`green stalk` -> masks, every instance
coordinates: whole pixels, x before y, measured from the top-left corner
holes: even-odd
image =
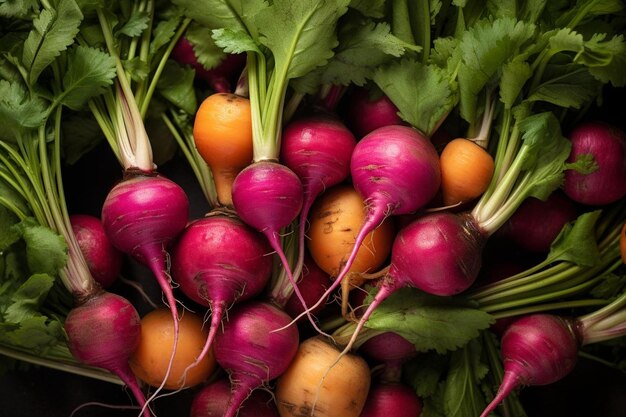
[[[490,313],[496,320],[499,319],[525,315],[542,312],[552,312],[556,310],[591,307],[601,305],[606,305],[608,301],[599,299],[580,299],[570,301],[542,304],[530,306],[526,306],[522,308]]]
[[[143,119],[145,118],[150,102],[155,91],[159,80],[169,57],[176,43],[183,34],[191,22],[191,19],[185,18],[167,47],[157,67],[148,87],[144,97],[141,101],[137,101],[140,103],[140,113]]]
[[[259,84],[259,68],[257,58],[257,54],[254,52],[248,52],[247,57],[247,65],[249,93],[249,98],[251,107],[252,125],[253,153],[253,160],[256,161],[260,160],[262,153],[259,153],[263,147],[263,122],[261,118],[261,105],[262,103],[260,93],[262,89]]]
[[[393,35],[405,42],[412,44],[415,44],[415,40],[413,35],[410,18],[409,7],[407,0],[392,0],[392,6],[391,26]],[[427,2],[423,1],[418,1],[418,3],[422,4],[426,3],[426,7],[428,7]],[[430,31],[430,25],[428,25],[426,30]]]

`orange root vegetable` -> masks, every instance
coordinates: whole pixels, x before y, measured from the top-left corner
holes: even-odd
[[[365,218],[366,213],[364,200],[353,187],[348,185],[341,185],[331,188],[320,196],[312,208],[310,218],[308,247],[311,255],[317,265],[324,271],[332,277],[336,277],[350,255],[355,243],[356,237]],[[349,290],[361,285],[366,279],[359,274],[375,272],[385,261],[389,255],[395,234],[395,228],[392,220],[388,218],[377,228],[368,234],[360,248],[354,262],[348,272],[348,279],[342,282],[342,313],[346,314]]]
[[[174,328],[169,310],[160,308],[150,312],[141,319],[141,343],[130,359],[130,366],[135,375],[141,380],[154,387],[160,386],[166,374],[172,351],[174,336]],[[167,390],[182,389],[194,386],[206,380],[216,368],[216,363],[212,349],[198,365],[189,369],[186,375],[184,373],[187,367],[194,362],[202,350],[207,337],[207,332],[203,328],[203,322],[200,317],[186,310],[179,322],[179,337],[175,356],[173,360],[172,368],[164,386]]]
[[[468,202],[480,196],[487,188],[494,174],[494,159],[484,148],[472,141],[464,138],[456,138],[447,144],[440,156],[441,176],[441,189],[443,201],[445,206]]]
[[[370,370],[365,360],[358,355],[350,354],[344,356],[337,362],[339,350],[318,336],[307,339],[302,342],[295,357],[286,372],[278,378],[275,393],[280,417],[297,417],[301,416],[322,417],[358,417],[363,409],[371,383]]]
[[[201,104],[196,114],[193,131],[196,148],[209,167],[214,180],[219,202],[225,206],[232,206],[231,190],[234,179],[241,170],[251,163],[253,158],[252,137],[252,126],[250,102],[247,98],[229,93],[217,93],[209,96]]]

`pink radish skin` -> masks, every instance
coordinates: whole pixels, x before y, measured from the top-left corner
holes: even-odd
[[[233,205],[238,215],[244,222],[265,235],[271,247],[277,254],[297,297],[305,308],[307,307],[303,298],[296,284],[291,268],[282,248],[279,231],[290,224],[299,214],[303,206],[303,186],[298,176],[285,165],[267,160],[253,163],[245,168],[238,174],[233,183],[232,190]],[[309,321],[318,330],[317,326],[309,313]]]
[[[295,356],[299,345],[299,333],[296,326],[288,326],[291,319],[285,312],[268,303],[259,301],[250,301],[233,308],[228,320],[223,327],[223,331],[217,335],[214,344],[215,357],[218,363],[229,375],[231,382],[231,396],[227,410],[222,417],[234,417],[239,407],[252,390],[260,387],[284,373]]]
[[[431,142],[416,130],[405,126],[387,126],[375,130],[359,141],[353,152],[351,160],[351,173],[353,184],[366,203],[366,216],[355,240],[354,248],[334,282],[324,295],[327,296],[339,286],[355,260],[359,249],[367,234],[379,226],[386,217],[411,213],[426,205],[435,195],[439,189],[441,177],[440,173],[439,158]],[[436,287],[448,287],[453,285],[461,291],[462,286],[447,279],[448,284],[443,285],[437,277],[432,277]],[[420,266],[410,266],[411,271],[418,270],[427,258],[429,264],[432,260],[420,255],[419,259],[414,259]],[[430,268],[437,270],[441,269],[437,263],[431,263]],[[437,256],[446,257],[442,249],[437,249]],[[381,291],[381,297],[387,297],[391,292]],[[426,280],[427,274],[419,279]],[[446,288],[446,293],[454,289]],[[440,276],[442,271],[436,271]]]
[[[183,231],[188,221],[189,201],[183,189],[172,181],[159,175],[134,174],[127,172],[124,180],[114,186],[107,196],[102,208],[102,221],[105,231],[111,242],[116,248],[131,256],[140,263],[150,268],[164,294],[170,309],[174,323],[174,346],[171,358],[175,357],[178,340],[179,324],[176,302],[169,280],[167,263],[168,257],[166,250],[172,240]],[[164,383],[169,373],[169,369],[163,382]]]
[[[402,125],[404,123],[398,114],[398,109],[387,96],[381,93],[377,96],[371,98],[369,89],[358,87],[350,95],[348,106],[347,118],[350,128],[358,138],[360,138],[381,127],[392,125]]]
[[[420,417],[422,410],[422,402],[412,389],[401,383],[379,383],[373,385],[370,389],[366,402],[362,411],[359,417],[379,417],[383,416],[404,417]]]
[[[543,253],[548,252],[552,243],[564,226],[569,222],[575,220],[578,213],[575,203],[561,192],[557,191],[551,194],[545,202],[533,197],[527,198],[498,232],[502,236],[509,239],[523,249],[536,253]]]
[[[192,222],[178,239],[172,251],[172,277],[180,286],[181,291],[194,301],[211,309],[211,320],[209,332],[205,346],[192,367],[201,361],[209,351],[227,308],[236,302],[242,302],[260,294],[268,283],[272,269],[271,249],[263,235],[253,230],[238,219],[227,215],[213,215]]]
[[[145,406],[145,398],[134,375],[131,370],[128,361],[131,355],[139,345],[141,333],[141,324],[139,315],[131,303],[122,296],[102,291],[80,302],[68,315],[65,322],[65,330],[68,336],[68,347],[75,358],[88,365],[105,369],[115,374],[128,386],[141,407]],[[151,416],[147,407],[143,412],[144,417]]]
[[[626,132],[608,124],[600,122],[587,122],[574,129],[570,135],[572,146],[568,162],[574,162],[580,155],[591,154],[597,163],[598,169],[593,172],[586,174],[570,170],[565,170],[564,192],[573,200],[580,203],[593,206],[610,204],[626,196]]]
[[[204,387],[194,396],[189,417],[222,417],[226,411],[230,397],[231,389],[229,382],[225,379],[219,379]],[[255,390],[250,395],[242,404],[236,417],[279,417],[277,409],[273,400],[268,392],[261,390]]]
[[[123,253],[116,249],[109,240],[100,219],[94,216],[82,214],[75,214],[70,216],[70,222],[76,239],[93,278],[99,283],[102,288],[108,288],[115,283],[120,274],[124,257]]]
[[[413,287],[434,295],[449,296],[458,294],[469,288],[475,281],[481,267],[482,253],[487,237],[479,228],[470,213],[456,214],[445,212],[437,212],[422,216],[400,230],[393,243],[389,273],[379,281],[379,289],[371,303],[360,318],[353,335],[342,354],[350,350],[362,328],[374,310],[387,298],[397,290],[404,287]]]
[[[572,324],[563,318],[546,314],[535,314],[518,319],[508,326],[501,340],[501,354],[504,366],[504,377],[496,396],[479,417],[486,417],[515,389],[522,386],[535,386],[551,384],[567,376],[573,369],[577,361],[578,352],[582,339]]]
[[[402,376],[402,368],[406,361],[417,355],[417,351],[415,345],[396,333],[392,332],[386,332],[370,338],[360,346],[359,351],[364,357],[376,362],[385,365],[378,379],[388,383],[400,383]]]
[[[181,37],[172,51],[171,55],[173,59],[182,65],[187,65],[194,69],[198,78],[208,83],[215,92],[224,93],[232,92],[232,86],[237,80],[241,74],[245,66],[246,58],[245,54],[228,54],[217,67],[207,70],[203,65],[199,63],[196,56],[192,45],[185,37]]]
[[[303,188],[303,203],[300,215],[299,234],[299,256],[295,270],[301,269],[304,255],[305,239],[305,229],[309,211],[316,198],[326,189],[342,182],[349,176],[351,155],[356,145],[356,140],[353,134],[337,119],[329,115],[323,115],[319,114],[298,120],[288,125],[283,133],[281,149],[281,161],[288,167],[300,178]]]

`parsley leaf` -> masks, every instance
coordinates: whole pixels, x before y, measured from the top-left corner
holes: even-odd
[[[28,81],[31,86],[35,85],[41,72],[55,60],[67,47],[73,43],[83,17],[81,12],[74,0],[60,0],[56,10],[43,9],[33,22],[34,26],[24,44],[22,62],[28,72]]]
[[[91,98],[105,92],[108,87],[113,84],[113,81],[116,75],[115,62],[113,58],[108,54],[98,49],[82,46],[78,46],[70,51],[68,57],[67,70],[63,78],[63,84],[64,90],[61,94],[61,103],[74,110],[80,110],[87,102]]]
[[[48,104],[38,97],[30,97],[25,87],[19,82],[11,82],[4,80],[0,80],[0,126],[4,126],[0,131],[0,139],[2,139],[13,142],[17,136],[26,131],[38,127],[46,120]]]
[[[480,388],[480,382],[488,372],[488,366],[482,361],[481,356],[482,347],[478,339],[473,339],[462,348],[452,353],[450,364],[450,368],[447,376],[444,395],[444,406],[446,417],[455,417],[476,416],[480,415],[486,406],[485,398]]]
[[[580,215],[573,223],[566,224],[551,245],[550,251],[547,258],[553,261],[568,261],[580,266],[593,266],[598,264],[601,260],[600,252],[597,246],[595,228],[598,220],[602,212],[600,209]]]
[[[38,224],[32,219],[27,219],[14,226],[26,244],[26,260],[28,268],[32,273],[41,273],[55,276],[61,268],[65,266],[67,261],[67,245],[63,237],[57,234],[48,228]]]

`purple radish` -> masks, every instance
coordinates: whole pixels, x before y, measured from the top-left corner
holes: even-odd
[[[564,191],[574,201],[588,205],[606,205],[619,200],[626,195],[626,133],[617,127],[601,122],[587,122],[576,127],[570,134],[570,139],[572,146],[568,162],[573,163],[582,155],[591,155],[597,165],[597,169],[590,173],[583,173],[572,170],[566,170],[565,175]]]
[[[298,176],[285,165],[267,160],[263,160],[252,164],[243,169],[234,180],[232,188],[232,199],[234,208],[241,219],[247,224],[264,234],[267,238],[271,247],[278,255],[296,295],[305,308],[307,307],[294,279],[292,270],[282,248],[280,237],[280,230],[293,222],[301,211],[303,204],[303,186]],[[317,325],[307,310],[311,324],[318,330]]]
[[[211,309],[211,323],[206,343],[198,358],[189,368],[197,365],[208,353],[228,307],[237,302],[242,302],[260,294],[268,283],[272,269],[271,249],[263,235],[253,230],[235,217],[226,215],[212,215],[192,222],[178,239],[172,251],[172,264],[171,271],[173,279],[179,284],[182,292],[194,301]]]
[[[129,358],[139,344],[141,333],[141,324],[139,315],[131,303],[123,297],[103,291],[99,291],[85,299],[78,300],[78,305],[70,311],[66,318],[64,327],[68,337],[68,346],[73,356],[82,362],[88,365],[105,369],[117,375],[130,389],[142,408],[145,404],[145,398],[128,363]],[[146,417],[150,416],[149,410],[145,407],[142,414]]]
[[[508,326],[501,340],[501,354],[504,365],[504,377],[496,396],[479,417],[486,417],[515,389],[521,386],[533,385],[534,386],[551,384],[563,378],[573,370],[577,361],[578,351],[582,341],[581,337],[571,322],[560,317],[546,314],[535,314],[518,319]]]
[[[402,374],[402,368],[405,362],[418,354],[414,344],[396,333],[392,332],[384,332],[369,338],[358,348],[361,355],[370,360],[384,365],[383,373],[380,378],[387,382],[399,382]]]
[[[379,90],[374,94],[368,89],[364,87],[358,87],[351,92],[348,102],[346,119],[350,128],[359,139],[378,128],[391,125],[402,125],[404,123],[398,114],[399,110],[388,97]]]
[[[172,350],[172,360],[175,356],[179,330],[179,323],[176,302],[168,275],[168,254],[166,250],[171,241],[183,231],[188,221],[189,205],[188,199],[183,189],[174,182],[162,176],[131,172],[127,170],[124,179],[113,187],[107,196],[102,208],[102,222],[107,235],[114,246],[151,270],[164,294],[170,309],[174,323],[174,346]],[[163,384],[169,375],[168,371]]]
[[[306,304],[313,304],[321,297],[330,285],[332,281],[329,275],[325,272],[308,256],[306,256],[304,262],[301,278],[298,285]],[[284,306],[284,311],[288,313],[291,317],[296,317],[304,311],[304,307],[293,293]],[[315,314],[321,311],[326,305],[319,305],[317,308],[312,310],[310,314]]]
[[[227,379],[218,379],[201,389],[194,397],[191,406],[189,417],[222,417],[227,408],[231,393],[231,386]],[[246,400],[242,404],[236,417],[279,417],[278,411],[270,393],[262,390],[254,390]]]
[[[108,288],[115,283],[120,274],[124,257],[122,253],[113,246],[106,234],[104,228],[100,219],[94,216],[83,214],[74,214],[69,217],[73,232],[93,278],[99,283],[102,288]]]
[[[228,54],[217,67],[207,70],[203,65],[199,63],[196,56],[192,45],[185,37],[181,37],[172,50],[171,57],[181,65],[188,65],[194,69],[198,78],[208,83],[211,88],[216,92],[221,93],[227,93],[232,92],[232,86],[237,80],[241,74],[245,66],[246,58],[245,54]]]
[[[254,389],[260,387],[284,373],[295,356],[299,345],[299,333],[296,326],[288,326],[291,319],[285,312],[268,303],[259,301],[252,301],[237,305],[232,311],[227,322],[223,325],[223,331],[217,335],[214,344],[215,357],[218,363],[229,375],[231,382],[231,395],[227,409],[222,417],[234,417],[237,413],[238,408]]]
[[[402,383],[397,382],[393,383],[379,382],[371,386],[369,393],[360,417],[378,417],[382,416],[405,417],[420,417],[422,410],[422,402],[412,389]]]
[[[416,130],[409,127],[396,125],[382,127],[372,132],[359,141],[353,152],[351,160],[351,174],[354,187],[364,199],[367,207],[366,217],[356,237],[353,250],[334,282],[324,295],[327,296],[338,287],[345,276],[350,269],[367,234],[380,225],[387,216],[412,213],[425,205],[436,195],[440,185],[440,175],[439,158],[431,142]],[[321,303],[321,299],[312,308]],[[413,270],[418,269],[413,265]]]
[[[549,251],[551,244],[566,224],[576,219],[578,213],[575,203],[561,192],[556,190],[544,201],[531,197],[526,199],[497,233],[510,240],[523,249],[535,253],[545,253]]]
[[[353,134],[335,117],[328,115],[318,114],[295,121],[289,124],[283,132],[280,158],[283,164],[290,168],[301,180],[303,188],[303,203],[300,215],[299,234],[299,257],[294,269],[296,278],[303,262],[305,242],[305,231],[308,214],[315,200],[324,190],[345,180],[350,175],[350,164],[351,156],[356,144],[356,140]]]

